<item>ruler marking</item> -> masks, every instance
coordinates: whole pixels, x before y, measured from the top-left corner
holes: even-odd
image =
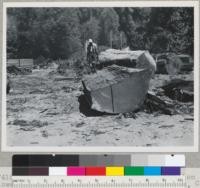
[[[196,168],[197,169],[184,169],[181,176],[161,176],[157,177],[149,176],[139,176],[106,177],[107,176],[102,177],[98,176],[94,177],[76,177],[58,176],[54,177],[50,176],[45,177],[43,176],[36,177],[24,176],[12,176],[12,170],[7,171],[0,167],[0,187],[3,188],[130,188],[134,187],[139,188],[191,188],[198,188],[200,185],[195,185],[196,181],[200,179],[199,175],[200,173],[200,169]]]

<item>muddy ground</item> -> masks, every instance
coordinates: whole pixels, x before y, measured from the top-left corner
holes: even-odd
[[[73,78],[77,76],[73,70],[69,70],[68,73],[63,76],[57,73],[56,67],[52,68],[35,70],[29,75],[12,75],[11,80],[12,82],[11,91],[7,98],[7,145],[12,146],[189,146],[193,145],[193,111],[187,108],[193,108],[193,103],[181,104],[181,108],[186,108],[185,111],[171,115],[165,115],[159,112],[148,113],[143,110],[138,112],[132,117],[127,117],[122,114],[114,115],[92,116],[88,117],[80,112],[78,99],[82,92],[82,88],[81,81]],[[172,76],[166,75],[157,75],[151,80],[150,89],[154,91],[168,80],[172,79]],[[173,78],[193,79],[193,73],[173,76]]]

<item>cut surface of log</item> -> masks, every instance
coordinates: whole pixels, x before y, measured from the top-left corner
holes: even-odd
[[[147,92],[149,87],[149,83],[151,76],[151,72],[146,69],[134,69],[126,68],[114,65],[103,70],[97,72],[97,74],[90,75],[86,77],[82,81],[84,89],[84,93],[85,93],[91,106],[91,108],[102,112],[113,113],[122,113],[132,111],[138,109],[143,103]]]
[[[99,54],[99,60],[102,64],[103,63],[111,61],[124,60],[136,60],[141,54],[145,52],[145,51],[140,50],[136,51],[130,51],[110,49],[109,49],[105,51],[104,51]]]

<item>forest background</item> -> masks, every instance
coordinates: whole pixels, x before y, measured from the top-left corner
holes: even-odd
[[[183,53],[193,56],[194,30],[194,19],[193,8],[180,7],[148,8],[124,8],[7,8],[7,58],[31,58],[35,59],[39,57],[49,58],[54,60],[59,59],[67,59],[73,57],[81,57],[84,53],[85,45],[85,41],[91,38],[94,42],[98,44],[100,51],[109,48],[121,49],[128,46],[132,50],[148,50],[152,53],[173,52],[178,54]]]

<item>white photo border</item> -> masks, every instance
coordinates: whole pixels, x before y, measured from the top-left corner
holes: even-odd
[[[200,89],[199,84],[199,33],[199,0],[189,1],[178,1],[180,0],[172,1],[166,1],[159,0],[155,1],[110,1],[102,2],[98,1],[90,2],[85,1],[77,2],[72,1],[70,2],[3,2],[3,30],[2,63],[2,83],[1,116],[1,150],[4,152],[49,152],[82,153],[97,153],[101,152],[106,153],[119,153],[148,152],[174,152],[172,153],[181,152],[198,152],[199,146],[199,93]],[[194,9],[194,120],[193,139],[194,146],[182,146],[170,147],[166,146],[160,147],[140,147],[132,146],[134,147],[118,146],[79,146],[66,146],[61,147],[43,146],[7,146],[6,113],[6,9],[13,7],[65,7],[193,7]]]

